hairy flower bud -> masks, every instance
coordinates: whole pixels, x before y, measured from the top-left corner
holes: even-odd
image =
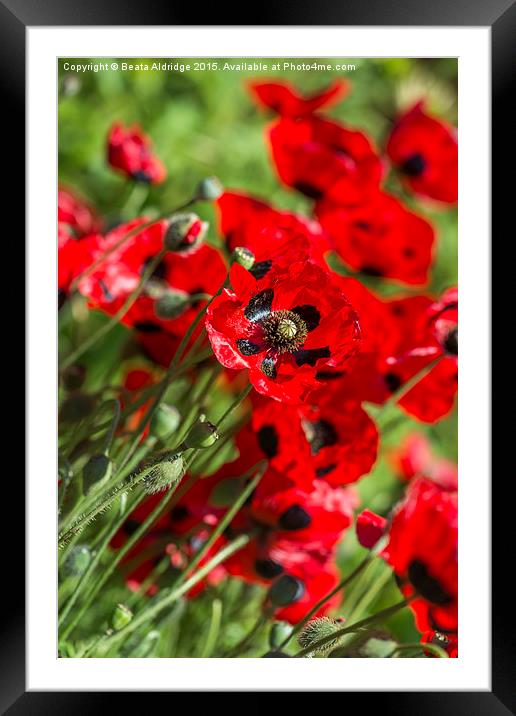
[[[236,246],[232,253],[230,260],[231,264],[237,263],[244,267],[247,270],[251,269],[254,264],[255,260],[254,254],[250,250],[246,248],[241,246]]]
[[[185,439],[184,444],[186,448],[206,448],[211,446],[218,440],[219,436],[215,425],[207,421],[200,420],[193,425]]]
[[[181,453],[177,453],[153,465],[148,473],[143,479],[143,483],[144,489],[147,494],[152,494],[169,489],[180,481],[185,472],[185,467],[183,458]]]
[[[272,650],[277,649],[290,634],[292,630],[292,626],[286,622],[282,621],[277,621],[272,624],[269,634],[269,645]]]
[[[156,301],[154,307],[155,314],[160,318],[166,320],[176,318],[183,314],[190,304],[190,296],[185,292],[177,290],[169,290],[162,294]]]
[[[334,634],[338,630],[340,623],[339,621],[325,617],[320,617],[307,622],[299,634],[298,639],[299,645],[303,648],[308,648],[315,644],[322,639]],[[322,646],[314,650],[314,653],[327,651],[336,646],[338,639],[333,639]]]
[[[305,592],[305,586],[302,581],[290,575],[282,575],[272,584],[269,590],[268,597],[274,607],[280,607],[287,606],[300,600],[303,596]]]
[[[83,468],[83,487],[86,494],[95,486],[104,483],[111,477],[113,466],[112,460],[106,454],[96,454],[91,457]]]
[[[152,417],[150,424],[150,431],[152,435],[162,439],[168,437],[176,431],[180,424],[181,420],[181,416],[176,407],[162,403],[160,404]]]
[[[181,213],[172,215],[168,221],[168,227],[165,234],[164,243],[167,250],[174,252],[186,252],[195,248],[202,242],[207,231],[208,226],[207,222],[203,222],[195,213]]]
[[[128,607],[123,604],[118,604],[115,609],[112,615],[111,620],[111,626],[115,632],[119,631],[129,624],[133,617],[133,613]]]
[[[91,562],[92,556],[90,549],[85,545],[74,545],[69,551],[64,562],[62,570],[64,576],[73,576],[77,577],[82,575],[86,570]]]
[[[205,178],[198,183],[195,193],[195,199],[202,201],[215,201],[223,194],[224,188],[217,176],[211,176]]]

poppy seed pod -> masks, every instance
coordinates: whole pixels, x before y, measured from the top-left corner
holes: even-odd
[[[181,416],[176,407],[165,404],[160,404],[152,417],[150,425],[150,431],[152,435],[162,439],[167,437],[176,431],[180,424],[181,420]]]
[[[237,263],[244,267],[245,269],[250,270],[253,266],[255,262],[255,258],[254,254],[250,250],[246,248],[241,246],[236,246],[231,255],[231,264]]]
[[[217,176],[211,176],[205,178],[198,183],[195,193],[195,199],[202,201],[215,201],[223,194],[224,188]]]
[[[108,480],[112,473],[113,464],[111,459],[105,454],[98,454],[91,457],[83,468],[83,487],[86,494],[94,487]]]
[[[305,592],[305,586],[302,581],[290,575],[281,575],[272,585],[267,596],[275,607],[281,607],[290,605],[300,600],[303,596]]]
[[[70,550],[64,562],[62,570],[64,576],[73,576],[77,577],[82,575],[86,570],[91,562],[92,556],[90,549],[85,545],[75,545]]]
[[[218,440],[219,436],[216,426],[209,422],[200,420],[195,424],[194,424],[185,439],[184,444],[186,448],[195,448],[200,449],[210,447]]]
[[[111,621],[111,625],[115,632],[119,631],[129,624],[133,617],[133,613],[128,607],[123,604],[118,604],[115,609],[112,616]]]
[[[320,617],[307,622],[298,636],[298,643],[303,648],[308,648],[315,644],[322,639],[327,637],[335,633],[339,627],[339,622],[327,617]],[[334,639],[319,648],[314,650],[314,652],[324,652],[336,646],[338,639]]]
[[[147,494],[153,494],[157,492],[164,491],[168,489],[179,482],[185,473],[185,466],[181,452],[174,455],[152,466],[148,474],[144,477],[143,482],[144,489]]]
[[[194,249],[202,242],[207,231],[208,226],[207,222],[203,222],[194,212],[176,214],[170,217],[168,221],[168,227],[165,234],[164,241],[165,248],[172,252],[184,252]]]
[[[167,291],[157,299],[154,308],[156,316],[162,319],[167,320],[176,318],[183,314],[190,304],[190,300],[189,296],[186,292],[175,290]]]

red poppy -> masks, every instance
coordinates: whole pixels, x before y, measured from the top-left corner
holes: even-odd
[[[152,152],[150,139],[137,124],[127,128],[117,121],[110,129],[108,137],[108,161],[111,166],[128,176],[133,180],[153,184],[158,184],[164,181],[167,172],[164,165]]]
[[[369,140],[364,133],[346,128],[336,122],[314,116],[297,120],[283,118],[271,126],[269,134],[273,159],[280,178],[286,185],[294,188],[311,198],[317,199],[326,198],[345,205],[359,203],[378,187],[382,173],[382,165]]]
[[[255,262],[250,271],[257,279],[263,278],[273,265],[282,259],[289,264],[298,252],[298,259],[304,253],[311,260],[324,266],[323,253],[330,248],[326,234],[317,221],[289,212],[276,210],[267,203],[244,194],[233,192],[225,192],[217,201],[220,219],[220,231],[225,237],[230,251],[239,246],[247,248],[255,255]]]
[[[207,312],[206,327],[216,357],[224,366],[235,369],[249,368],[250,381],[259,392],[287,402],[301,402],[315,385],[315,373],[327,366],[338,367],[345,364],[357,351],[360,341],[359,326],[355,312],[331,276],[317,265],[302,260],[282,270],[271,271],[259,282],[247,271],[237,264],[232,267],[230,277],[232,290],[227,289],[210,304]]]
[[[226,268],[218,251],[203,243],[194,253],[167,252],[135,302],[122,318],[123,324],[135,328],[143,335],[157,335],[165,332],[175,336],[182,336],[199,310],[221,285],[226,275]],[[117,313],[132,292],[138,285],[145,269],[162,249],[167,226],[167,221],[157,221],[134,235],[106,257],[93,272],[79,282],[79,290],[90,300],[90,306],[101,310],[110,315]],[[115,244],[136,225],[132,222],[119,227],[106,236],[103,245],[107,250]]]
[[[286,82],[252,82],[248,84],[253,96],[260,105],[271,109],[281,116],[293,118],[301,117],[311,114],[317,110],[334,104],[346,95],[348,88],[348,83],[342,79],[337,79],[325,90],[305,97],[297,93],[295,89]]]
[[[357,538],[361,546],[370,549],[376,545],[385,532],[388,523],[386,519],[375,513],[369,510],[364,510],[357,516],[356,523],[356,528]]]
[[[422,101],[418,103],[398,119],[387,143],[387,153],[392,162],[400,171],[407,186],[418,194],[447,203],[453,204],[457,202],[458,194],[458,147],[455,129],[426,113]]]
[[[398,475],[405,480],[410,480],[418,476],[424,476],[438,484],[444,489],[457,490],[458,480],[458,472],[456,464],[444,458],[438,457],[433,454],[430,443],[426,437],[420,434],[412,433],[404,441],[401,446],[392,453],[391,460]]]
[[[255,400],[252,418],[252,428],[262,452],[270,459],[271,465],[298,484],[303,480],[321,478],[335,486],[351,483],[370,471],[376,459],[378,436],[375,425],[357,401],[334,401],[332,390],[323,391],[315,402],[299,406],[291,406],[267,399]]]
[[[458,525],[458,510],[457,493],[444,490],[427,479],[419,478],[410,483],[406,498],[394,514],[389,534],[389,541],[382,555],[396,572],[403,594],[415,598],[409,603],[415,614],[417,627],[422,632],[434,629],[444,633],[457,631],[458,609],[458,558],[457,547]]]
[[[275,611],[275,619],[286,621],[291,624],[295,624],[304,619],[313,607],[327,594],[335,588],[339,581],[340,577],[337,569],[333,564],[329,563],[322,566],[316,562],[305,562],[302,566],[293,569],[288,573],[298,582],[298,591],[294,602]],[[336,608],[342,598],[342,592],[339,592],[323,603],[313,617],[314,618],[322,616],[332,609]]]
[[[328,231],[333,240],[335,249],[345,264],[354,270],[368,274],[396,280],[409,284],[423,284],[427,282],[432,256],[435,234],[432,225],[420,216],[410,211],[394,197],[379,191],[372,194],[365,203],[346,207],[326,202],[320,202],[315,209],[324,229]]]
[[[101,222],[93,208],[86,202],[75,195],[75,193],[68,189],[60,188],[58,192],[58,225],[65,224],[69,233],[72,233],[75,237],[79,237],[99,231],[101,226]]]

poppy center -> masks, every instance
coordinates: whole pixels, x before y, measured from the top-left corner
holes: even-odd
[[[278,353],[293,352],[297,351],[303,344],[309,331],[305,322],[296,312],[284,310],[278,310],[271,313],[262,323],[262,327],[265,335],[265,339],[270,348],[274,348]]]

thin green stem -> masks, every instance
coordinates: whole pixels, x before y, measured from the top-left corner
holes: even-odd
[[[222,602],[219,598],[212,601],[212,611],[209,629],[204,646],[200,654],[200,658],[209,658],[214,650],[220,629],[222,613]]]
[[[417,642],[412,643],[398,644],[393,650],[390,656],[393,657],[400,652],[405,651],[412,650],[421,651],[423,652],[427,651],[431,653],[440,658],[449,658],[448,653],[441,647],[437,645],[431,644],[424,644]]]
[[[319,651],[324,646],[335,640],[337,640],[343,636],[353,633],[366,628],[377,622],[390,617],[408,605],[408,600],[404,599],[403,600],[367,618],[361,620],[351,625],[338,630],[322,638],[296,653],[294,657],[298,658],[306,656],[315,651]]]
[[[113,399],[112,401],[114,408],[113,416],[107,432],[104,439],[103,451],[106,455],[109,454],[114,435],[119,423],[121,415],[121,405],[119,399]]]
[[[61,370],[62,370],[73,364],[76,360],[92,347],[114,327],[127,312],[135,302],[141,293],[147,281],[152,275],[166,253],[166,249],[162,249],[152,260],[145,270],[138,284],[128,297],[119,310],[98,330],[93,334],[61,362]]]

